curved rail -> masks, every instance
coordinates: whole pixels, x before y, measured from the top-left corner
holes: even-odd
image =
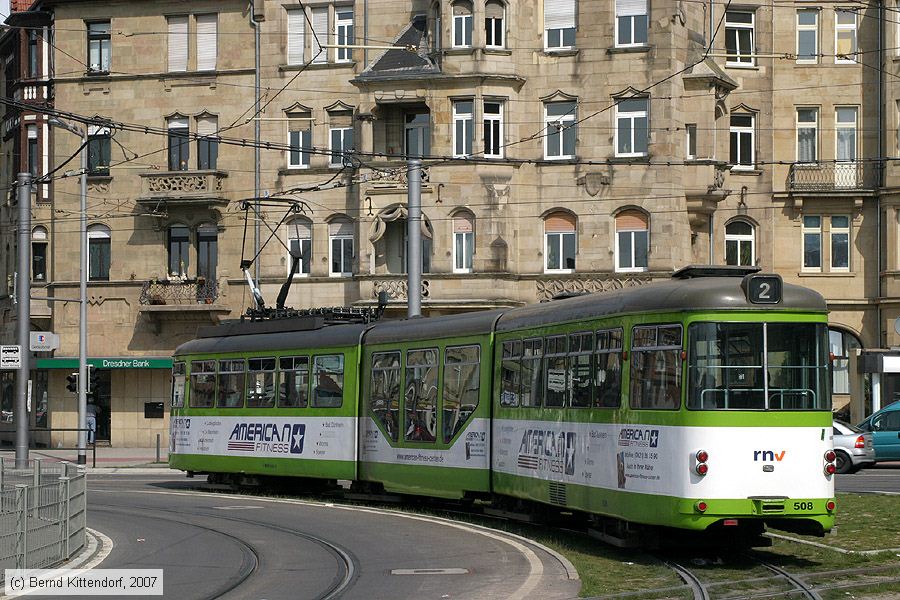
[[[664,564],[675,571],[686,583],[691,590],[694,600],[710,600],[710,594],[706,587],[693,572],[681,565],[672,561],[663,560]]]
[[[753,556],[745,555],[770,571],[785,579],[797,588],[797,591],[803,594],[803,596],[811,600],[822,600],[822,597],[816,592],[814,588],[798,577],[793,575],[781,568]]]

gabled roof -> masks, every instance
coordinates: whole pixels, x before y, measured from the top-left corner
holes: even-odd
[[[357,80],[362,81],[382,79],[411,78],[417,78],[425,75],[438,74],[440,70],[434,62],[420,52],[409,51],[405,48],[422,48],[426,33],[426,16],[418,15],[412,21],[395,40],[394,44],[403,48],[387,50],[358,76]]]

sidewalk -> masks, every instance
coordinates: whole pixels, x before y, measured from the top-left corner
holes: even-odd
[[[96,469],[115,467],[134,467],[167,468],[168,455],[167,448],[160,448],[160,462],[156,462],[156,448],[116,448],[99,445],[96,449]],[[66,461],[77,463],[78,450],[60,450],[48,448],[31,448],[28,455],[29,459],[42,459],[46,464],[51,462]],[[15,449],[10,446],[2,446],[0,450],[0,456],[7,461],[12,461],[15,457]],[[88,447],[86,451],[87,465],[90,470],[93,463],[93,448]]]

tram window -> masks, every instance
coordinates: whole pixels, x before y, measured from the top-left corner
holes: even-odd
[[[768,408],[776,410],[821,410],[830,409],[830,397],[828,383],[828,364],[825,326],[821,324],[797,323],[768,323],[766,329],[767,366],[768,386]]]
[[[400,352],[385,352],[383,353],[373,353],[372,361],[371,387],[369,391],[369,403],[376,420],[381,423],[387,435],[391,440],[396,442],[398,438],[399,420],[400,376]]]
[[[278,406],[282,408],[304,408],[308,406],[309,356],[295,356],[293,357],[282,357],[279,362],[280,370],[280,377]]]
[[[679,409],[681,392],[681,325],[662,325],[660,326],[639,326],[633,328],[632,339],[630,405],[634,409]]]
[[[765,393],[763,377],[763,323],[694,323],[688,329],[689,351],[687,408],[702,410],[723,410],[727,409],[760,410],[765,408]]]
[[[190,406],[193,408],[212,408],[215,404],[216,378],[216,360],[206,360],[204,361],[191,361],[190,390]]]
[[[563,407],[566,401],[567,391],[571,386],[571,381],[568,380],[566,365],[567,361],[566,352],[566,336],[555,336],[546,338],[546,351],[544,357],[545,387],[544,407]]]
[[[324,355],[314,357],[314,365],[313,380],[314,384],[313,397],[313,407],[334,408],[341,407],[343,398],[344,360],[343,354],[336,355]]]
[[[595,359],[596,363],[594,387],[594,406],[605,408],[619,408],[621,400],[622,329],[601,330],[596,333],[596,354]]]
[[[183,407],[186,393],[186,368],[184,362],[175,362],[173,365],[173,372],[171,406],[173,408],[178,408]]]
[[[541,338],[524,340],[523,346],[522,371],[522,387],[521,406],[539,407],[541,405],[543,386],[541,364],[543,349],[543,342]]]
[[[272,408],[275,404],[276,378],[274,358],[257,358],[248,360],[248,376],[247,407],[254,408]]]
[[[569,372],[568,377],[570,384],[570,406],[577,408],[586,408],[591,406],[592,394],[592,353],[594,344],[592,332],[570,334],[569,341]]]
[[[447,347],[445,353],[443,380],[443,443],[449,443],[462,428],[478,407],[480,396],[480,346],[476,345],[471,346]]]
[[[521,390],[522,349],[523,345],[521,340],[503,342],[502,352],[500,405],[504,407],[515,407],[519,405],[519,398]]]
[[[434,442],[436,437],[437,423],[437,394],[439,355],[438,349],[407,350],[406,361],[404,405],[405,419],[405,440],[416,442]]]
[[[217,408],[242,408],[244,404],[245,378],[246,378],[245,365],[243,358],[238,360],[220,360],[217,385]]]

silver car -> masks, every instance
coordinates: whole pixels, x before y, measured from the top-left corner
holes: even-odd
[[[837,473],[854,473],[863,468],[875,464],[875,454],[871,432],[865,432],[854,426],[838,420],[833,420],[833,445],[836,455],[836,467]]]

